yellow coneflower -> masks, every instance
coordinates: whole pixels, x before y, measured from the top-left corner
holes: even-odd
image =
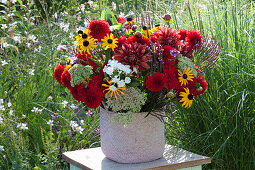
[[[182,106],[186,108],[189,107],[191,107],[192,103],[194,99],[194,95],[190,93],[188,88],[184,88],[185,92],[180,92],[180,97],[182,97],[180,101],[181,104],[182,102]]]
[[[142,30],[143,28],[142,33],[143,35],[148,38],[151,34],[152,33],[151,30],[148,29],[147,26],[143,26]]]
[[[111,97],[113,96],[113,93],[115,97],[117,100],[119,95],[120,97],[120,94],[124,95],[126,94],[122,91],[125,90],[126,90],[126,86],[120,88],[117,84],[115,85],[111,82],[108,80],[106,80],[108,84],[103,84],[101,85],[108,88],[106,89],[102,92],[106,91],[108,92],[104,95],[107,95],[109,92]]]
[[[117,46],[118,40],[116,37],[114,40],[114,36],[111,32],[110,34],[107,34],[104,38],[103,40],[102,38],[102,43],[103,41],[102,46],[103,48],[104,46],[106,51],[109,47],[110,48],[112,49],[113,52],[114,50],[118,45]]]
[[[83,51],[88,53],[89,54],[90,54],[90,50],[93,50],[96,46],[97,48],[97,39],[96,39],[89,37],[85,40],[81,41],[83,43],[78,43],[79,45],[80,50],[81,50],[80,52],[82,53]]]
[[[189,69],[191,68],[186,69],[186,66],[183,72],[183,73],[179,70],[178,69],[179,82],[181,82],[181,86],[184,84],[185,87],[187,83],[188,85],[188,80],[193,81],[194,75],[193,77],[192,70]]]

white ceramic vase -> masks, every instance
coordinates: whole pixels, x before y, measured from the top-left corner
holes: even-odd
[[[164,123],[154,116],[150,115],[145,118],[148,113],[135,113],[133,122],[126,127],[120,124],[113,124],[111,120],[112,116],[117,113],[110,112],[100,107],[100,126],[101,144],[101,148],[106,157],[110,159],[119,163],[136,163],[152,161],[161,158],[163,155],[165,143],[164,127]]]

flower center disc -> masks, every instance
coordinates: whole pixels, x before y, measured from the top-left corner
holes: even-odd
[[[191,94],[189,94],[188,97],[189,100],[193,100],[193,95]]]
[[[108,42],[110,44],[114,41],[112,39],[108,39],[107,43]]]
[[[145,26],[143,26],[143,30],[147,30],[147,27]]]
[[[83,44],[86,48],[89,44],[89,40],[88,42],[87,40],[83,42]]]
[[[78,34],[83,34],[83,32],[84,31],[80,30],[79,29]]]
[[[85,39],[88,37],[87,34],[83,33],[85,34],[82,34],[82,38]]]
[[[183,74],[183,78],[186,79],[187,79],[187,74]]]

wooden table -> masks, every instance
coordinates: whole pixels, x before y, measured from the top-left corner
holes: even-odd
[[[151,170],[170,170],[174,169],[189,170],[202,170],[202,165],[205,164],[211,163],[211,158],[195,154],[182,149],[169,145],[165,145],[165,151],[162,158],[149,162],[133,164],[120,164],[109,159],[105,157],[102,152],[100,147],[82,150],[71,151],[63,153],[63,157],[70,165],[70,170],[82,170],[80,169],[88,170],[92,170],[90,169],[97,170],[138,170],[142,169]]]

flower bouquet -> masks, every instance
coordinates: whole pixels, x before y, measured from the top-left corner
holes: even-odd
[[[206,80],[201,75],[206,69],[215,65],[220,50],[214,39],[205,38],[196,30],[176,30],[166,26],[171,19],[171,15],[165,15],[162,20],[164,24],[156,24],[155,26],[149,16],[144,16],[138,17],[131,14],[125,16],[116,16],[108,9],[102,12],[101,19],[97,19],[89,22],[88,28],[78,31],[76,38],[77,44],[75,48],[75,54],[57,66],[54,73],[55,79],[69,90],[74,99],[80,102],[84,102],[87,107],[94,109],[101,106],[102,114],[100,114],[101,119],[110,120],[106,123],[101,124],[101,138],[103,135],[102,125],[106,130],[115,125],[109,122],[124,124],[127,129],[132,122],[135,121],[135,113],[144,113],[143,118],[149,115],[156,115],[155,121],[164,116],[158,112],[170,110],[170,101],[178,101],[184,107],[191,107],[193,102],[197,96],[203,94],[207,88]],[[153,158],[140,160],[139,162],[151,160],[159,158],[160,153],[162,157],[162,142],[159,142],[160,147],[156,146],[161,151]],[[158,143],[158,137],[152,137],[150,135],[148,140],[152,140],[152,144]],[[164,141],[164,129],[162,133],[155,131]],[[118,125],[115,130],[119,133],[128,133],[123,131],[117,131],[122,127]],[[118,113],[106,118],[107,113]],[[151,123],[152,127],[156,128],[161,125]],[[113,153],[119,157],[124,154]],[[111,154],[109,158],[115,160]],[[120,137],[115,136],[114,141]],[[150,145],[146,150],[151,150]],[[125,143],[127,139],[120,141]],[[147,156],[153,153],[145,153]],[[132,129],[137,130],[138,126]],[[133,156],[125,153],[129,157]],[[138,157],[144,157],[139,154]]]

